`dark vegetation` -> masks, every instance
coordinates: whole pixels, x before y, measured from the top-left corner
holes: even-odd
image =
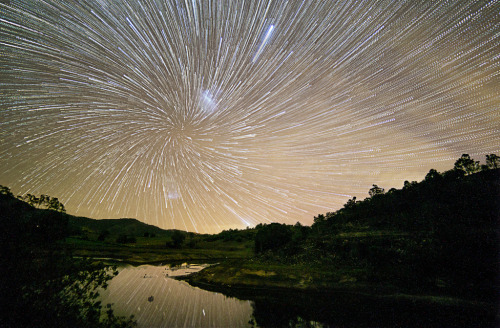
[[[230,258],[247,258],[253,256],[253,248],[255,231],[251,229],[243,230],[228,230],[215,235],[201,234],[176,230],[164,230],[154,226],[145,224],[134,219],[93,220],[87,218],[68,216],[70,231],[69,236],[65,238],[64,246],[72,251],[74,256],[88,257],[102,259],[113,259],[133,264],[152,263],[162,263],[185,260],[201,260],[211,262]]]
[[[102,233],[101,240],[117,239],[117,236],[124,235],[130,237],[149,237],[153,238],[157,236],[161,237],[170,236],[172,232],[164,230],[155,226],[146,224],[134,219],[129,218],[115,219],[107,219],[97,220],[84,217],[75,217],[71,216],[69,219],[68,225],[71,235],[78,236],[81,238],[94,239]]]
[[[45,196],[34,203],[34,197],[23,197],[16,199],[7,187],[0,186],[0,222],[2,229],[0,236],[0,280],[0,298],[1,302],[0,327],[126,327],[135,326],[132,318],[116,317],[110,304],[102,308],[99,298],[99,290],[106,287],[108,282],[117,272],[115,268],[94,261],[75,258],[60,244],[69,233],[68,216],[64,212],[64,207],[57,199]]]
[[[251,260],[236,262],[207,269],[189,278],[192,283],[204,283],[237,287],[281,287],[314,290],[345,289],[384,294],[394,294],[419,295],[442,302],[458,299],[497,305],[499,297],[499,239],[500,167],[498,157],[493,154],[487,156],[487,165],[481,165],[465,154],[457,160],[453,169],[442,173],[431,169],[422,182],[404,182],[404,188],[386,191],[375,184],[369,191],[369,197],[363,200],[350,199],[340,210],[316,216],[312,227],[302,226],[299,222],[294,226],[276,223],[258,225],[255,230],[255,257]]]
[[[270,288],[314,292],[343,291],[403,298],[415,303],[437,302],[444,306],[480,305],[487,323],[494,321],[499,298],[499,238],[500,160],[495,154],[487,155],[484,166],[464,153],[451,170],[441,173],[431,169],[422,182],[405,181],[402,189],[385,190],[374,183],[365,200],[350,199],[340,210],[315,216],[313,225],[260,224],[251,229],[222,231],[218,234],[206,235],[176,230],[166,230],[131,219],[96,220],[68,215],[58,199],[47,196],[24,196],[17,200],[6,186],[0,189],[1,251],[1,297],[3,309],[0,326],[65,326],[68,321],[73,326],[102,326],[119,327],[133,324],[131,320],[114,316],[111,308],[101,308],[97,293],[115,273],[112,268],[79,257],[110,258],[135,263],[169,262],[179,260],[216,260],[221,263],[186,278],[192,284],[231,291],[248,288],[266,293]]]
[[[125,327],[134,326],[133,319],[115,316],[111,305],[103,306],[99,300],[99,290],[107,287],[107,282],[117,274],[116,268],[98,261],[113,259],[135,264],[200,259],[206,261],[231,258],[247,258],[253,254],[253,237],[243,237],[247,232],[223,232],[217,235],[203,235],[176,230],[164,230],[133,219],[97,220],[66,214],[64,206],[58,199],[45,195],[38,197],[31,194],[15,197],[8,187],[0,186],[0,264],[0,327]]]
[[[171,237],[171,240],[166,242],[166,247],[181,248],[181,247],[184,242],[186,238],[186,235],[180,231],[176,230],[177,231],[174,231]]]

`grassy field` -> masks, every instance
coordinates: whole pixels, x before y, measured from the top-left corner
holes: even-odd
[[[253,256],[253,244],[250,242],[243,242],[215,240],[211,242],[202,240],[196,241],[194,247],[169,248],[165,246],[169,238],[165,237],[136,237],[136,243],[122,244],[110,241],[106,241],[88,240],[76,237],[69,237],[64,241],[63,246],[70,250],[74,256],[95,258],[102,259],[113,259],[134,264],[140,264],[166,262],[186,260],[212,260],[235,259],[245,259]]]

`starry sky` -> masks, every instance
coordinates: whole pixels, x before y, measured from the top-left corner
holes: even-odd
[[[373,183],[386,189],[402,187],[404,180],[422,180],[429,169],[448,170],[463,152],[484,163],[484,154],[500,153],[500,0],[459,0],[439,1],[417,0],[346,0],[342,1],[282,0],[157,0],[27,1],[4,0],[0,7],[0,184],[10,187],[15,194],[47,194],[59,198],[70,214],[98,219],[132,217],[160,227],[207,233],[271,222],[311,224],[315,215],[339,209],[350,197],[365,198]]]

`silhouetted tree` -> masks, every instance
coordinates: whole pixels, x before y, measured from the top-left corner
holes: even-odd
[[[324,214],[319,214],[319,215],[314,217],[313,221],[315,222],[313,223],[321,223],[325,221],[326,219]]]
[[[48,208],[50,200],[50,196],[49,196],[42,194],[38,199],[38,207],[42,206],[46,206],[44,207]]]
[[[379,187],[379,186],[375,184],[371,185],[373,186],[369,191],[369,193],[370,197],[374,197],[376,195],[382,194],[384,193],[384,189]]]
[[[355,206],[356,202],[356,197],[352,197],[354,198],[348,200],[344,206],[344,208],[351,208]]]
[[[307,237],[310,231],[310,227],[304,226],[299,222],[297,222],[291,229],[291,242],[288,243],[288,254],[294,254],[300,251],[300,250],[303,246],[303,242]]]
[[[286,245],[287,243],[291,241],[292,233],[288,226],[277,223],[271,223],[271,224],[263,226],[257,233],[255,237],[255,253],[261,253],[265,251],[270,250],[276,249]]]
[[[172,235],[171,237],[173,245],[173,247],[178,248],[180,248],[186,237],[186,235],[180,231],[176,230],[175,230]]]
[[[480,167],[479,165],[479,161],[474,161],[473,158],[472,160],[468,154],[464,154],[455,162],[454,166],[455,170],[464,171],[467,175],[479,171]]]
[[[14,196],[10,189],[11,188],[5,187],[7,186],[0,185],[0,194],[13,197]]]
[[[53,197],[43,194],[39,197],[28,193],[24,196],[17,196],[17,198],[25,202],[34,207],[39,208],[44,207],[44,208],[60,212],[66,212],[64,205],[57,198]]]
[[[403,189],[408,189],[418,184],[417,181],[414,181],[410,182],[407,180],[405,180],[404,183]]]
[[[499,168],[500,166],[500,158],[495,154],[489,154],[491,155],[486,155],[486,164],[489,168],[494,169]]]
[[[24,201],[30,205],[34,207],[39,204],[39,199],[34,195],[28,193],[24,196],[18,196],[18,198]]]
[[[431,168],[425,177],[425,181],[429,181],[434,179],[439,178],[441,177],[440,173],[436,170]]]

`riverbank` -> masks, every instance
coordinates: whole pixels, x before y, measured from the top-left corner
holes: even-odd
[[[297,292],[312,294],[325,294],[346,293],[393,300],[408,301],[447,306],[478,307],[485,309],[492,315],[496,315],[497,303],[461,298],[450,295],[442,294],[437,291],[433,293],[426,293],[415,290],[404,290],[393,285],[389,282],[369,283],[359,279],[363,274],[362,270],[340,268],[336,270],[302,265],[264,264],[252,259],[241,261],[228,261],[208,267],[194,274],[179,278],[192,285],[200,288],[217,292],[222,292],[230,296],[242,297],[242,295],[260,293],[276,292],[280,293]]]
[[[359,327],[458,327],[497,327],[496,323],[500,322],[497,304],[464,299],[443,295],[410,294],[388,284],[368,284],[346,277],[347,272],[340,274],[318,268],[288,265],[266,265],[249,260],[247,261],[228,261],[205,269],[186,277],[178,278],[193,286],[239,299],[252,301],[254,310],[253,317],[257,326],[284,327],[306,322],[312,325],[319,324],[326,326]]]

